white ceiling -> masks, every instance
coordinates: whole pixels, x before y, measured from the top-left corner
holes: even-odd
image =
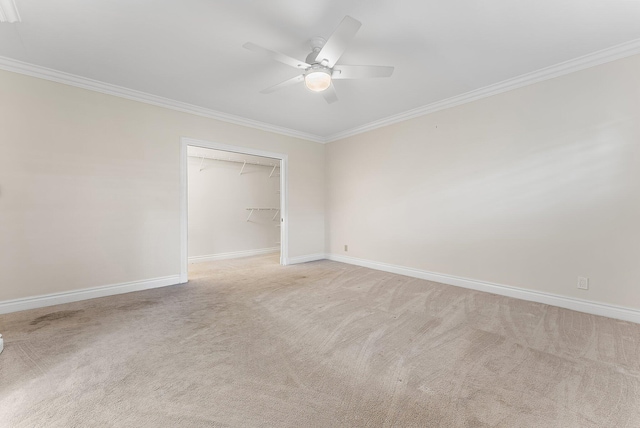
[[[19,24],[0,24],[0,56],[7,57],[265,123],[325,137],[375,121],[635,39],[640,39],[640,0],[394,0],[311,0],[173,0],[15,0],[23,22]],[[269,60],[241,47],[250,41],[304,60],[309,51],[308,41],[315,35],[328,37],[346,14],[364,24],[339,62],[340,64],[395,65],[395,75],[386,79],[335,81],[339,102],[330,105],[300,84],[269,95],[259,94],[260,90],[299,74],[296,69]]]

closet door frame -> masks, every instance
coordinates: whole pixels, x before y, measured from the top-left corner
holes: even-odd
[[[188,184],[187,151],[188,146],[219,150],[242,154],[273,158],[280,161],[280,219],[281,225],[280,248],[280,265],[288,265],[288,155],[251,148],[183,137],[180,141],[180,261],[180,283],[186,283],[188,279]]]

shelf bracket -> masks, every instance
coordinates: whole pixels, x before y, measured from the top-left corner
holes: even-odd
[[[254,211],[255,210],[251,209],[249,215],[246,220],[248,222]]]
[[[240,171],[240,174],[241,176],[246,165],[246,160],[245,162],[244,160],[243,165]]]
[[[203,169],[203,165],[205,157],[203,156],[201,160],[200,166],[199,169],[200,173]]]
[[[271,178],[273,175],[277,166],[278,165],[274,165],[269,177]]]
[[[272,218],[272,220],[276,220],[275,219],[278,215],[280,210],[278,209],[277,208],[276,212]]]

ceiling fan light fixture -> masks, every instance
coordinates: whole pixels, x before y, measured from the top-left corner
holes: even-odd
[[[329,88],[331,84],[331,75],[329,70],[325,68],[313,68],[305,74],[304,79],[306,87],[310,90],[316,92],[321,92]]]
[[[331,104],[338,100],[332,80],[347,79],[356,79],[380,77],[391,77],[394,67],[387,66],[341,65],[337,63],[347,48],[349,43],[354,37],[361,26],[360,22],[349,16],[345,16],[337,28],[327,40],[318,36],[311,39],[311,45],[312,51],[307,56],[304,62],[279,52],[268,49],[252,43],[246,43],[242,46],[249,50],[266,54],[272,59],[300,70],[304,70],[303,73],[261,91],[261,93],[267,94],[283,88],[300,83],[304,81],[306,88],[313,92],[320,92],[327,103]]]

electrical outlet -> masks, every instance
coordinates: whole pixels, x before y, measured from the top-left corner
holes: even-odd
[[[589,288],[589,278],[585,277],[578,277],[578,281],[577,286],[578,289],[588,290]]]
[[[348,245],[345,244],[344,247],[344,251],[347,252],[348,252]]]

